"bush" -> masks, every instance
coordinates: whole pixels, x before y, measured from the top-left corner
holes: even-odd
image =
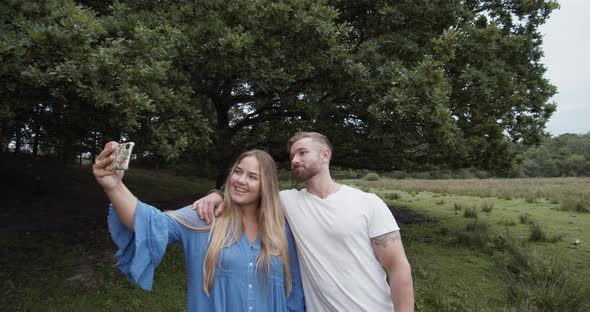
[[[330,172],[331,176],[335,179],[356,179],[359,177],[356,171],[351,169],[337,168],[331,168]]]
[[[444,199],[443,199],[436,201],[436,205],[444,205],[445,203]]]
[[[487,213],[491,213],[493,206],[493,204],[487,203],[483,203],[481,206],[482,211]]]
[[[530,226],[530,230],[529,241],[538,242],[545,242],[547,239],[547,237],[544,230],[543,229],[540,224],[536,223],[532,223]]]
[[[463,216],[467,218],[477,218],[477,213],[476,209],[472,207],[473,208],[466,208],[464,211]]]
[[[411,174],[411,177],[415,179],[432,179],[433,177],[431,173],[429,172],[416,172]]]
[[[370,172],[364,176],[363,179],[363,180],[370,181],[376,181],[380,180],[380,176],[376,173],[374,172]]]
[[[521,224],[531,224],[535,223],[535,221],[532,215],[528,214],[529,213],[519,214],[519,220]]]
[[[551,258],[536,252],[529,252],[513,243],[504,245],[504,256],[499,264],[504,274],[508,300],[513,309],[503,309],[520,311],[520,306],[526,311],[590,311],[590,288],[578,281],[568,267],[555,261]]]
[[[493,245],[491,238],[488,232],[489,227],[486,223],[480,222],[475,221],[466,225],[463,231],[456,232],[456,239],[457,243],[470,247],[475,247],[481,249],[485,249]]]
[[[525,201],[528,203],[533,203],[537,202],[537,197],[533,195],[528,195],[525,197]]]
[[[590,208],[587,208],[584,204],[581,199],[575,199],[567,198],[562,201],[561,207],[560,209],[564,211],[588,212],[590,212]]]
[[[401,196],[397,193],[386,193],[385,197],[390,200],[397,200],[401,198]]]
[[[460,204],[454,203],[454,210],[457,211],[461,211],[465,209],[465,207],[464,206]]]
[[[382,174],[383,176],[394,179],[404,179],[407,177],[407,173],[404,171],[393,171],[391,172],[387,172]]]

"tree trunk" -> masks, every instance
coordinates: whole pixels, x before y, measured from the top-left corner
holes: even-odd
[[[62,148],[62,159],[65,165],[66,164],[74,164],[76,160],[76,152],[74,144],[73,145],[74,140],[70,137],[66,137]]]
[[[15,147],[14,154],[17,155],[21,152],[20,151],[22,144],[22,130],[19,125],[16,127],[15,140]]]
[[[39,144],[39,135],[40,134],[36,133],[33,138],[33,145],[32,154],[35,158],[38,154]]]

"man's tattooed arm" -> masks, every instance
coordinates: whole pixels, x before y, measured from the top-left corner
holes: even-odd
[[[373,238],[371,238],[372,243],[377,246],[386,247],[389,242],[401,239],[401,236],[399,231],[393,231]]]

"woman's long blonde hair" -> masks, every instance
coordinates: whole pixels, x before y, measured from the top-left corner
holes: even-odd
[[[261,150],[253,149],[241,154],[232,167],[225,182],[224,207],[223,213],[215,219],[210,227],[192,227],[180,214],[168,213],[180,223],[194,230],[201,231],[210,230],[209,239],[209,245],[203,266],[204,278],[203,282],[205,293],[209,296],[213,283],[216,269],[219,263],[218,259],[222,249],[238,242],[244,233],[244,229],[241,219],[241,212],[233,203],[230,192],[230,179],[238,164],[243,158],[251,156],[257,158],[260,168],[260,185],[261,197],[258,209],[258,218],[259,234],[261,245],[261,251],[257,261],[256,270],[262,269],[268,281],[270,277],[270,260],[272,255],[281,257],[283,264],[286,289],[286,294],[289,295],[291,288],[291,273],[288,252],[288,244],[285,232],[285,219],[283,210],[280,204],[277,171],[275,162],[269,154]]]

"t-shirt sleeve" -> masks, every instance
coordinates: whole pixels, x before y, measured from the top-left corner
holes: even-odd
[[[305,312],[305,301],[303,288],[298,259],[296,249],[295,241],[291,231],[288,222],[286,225],[286,232],[288,243],[289,260],[291,272],[291,286],[292,284],[291,292],[287,300],[287,307],[289,312]]]
[[[369,237],[372,238],[394,231],[399,231],[400,229],[395,219],[390,210],[384,202],[379,197],[374,194],[369,194],[369,200],[370,204],[369,209]]]
[[[178,224],[170,217],[157,209],[138,200],[135,212],[134,221],[134,231],[131,231],[122,223],[112,205],[109,208],[108,225],[111,236],[113,240],[119,249],[116,254],[117,261],[116,265],[127,277],[131,281],[137,284],[142,288],[146,290],[151,290],[153,283],[153,274],[155,269],[162,259],[168,244],[177,241],[181,239],[181,232]]]

